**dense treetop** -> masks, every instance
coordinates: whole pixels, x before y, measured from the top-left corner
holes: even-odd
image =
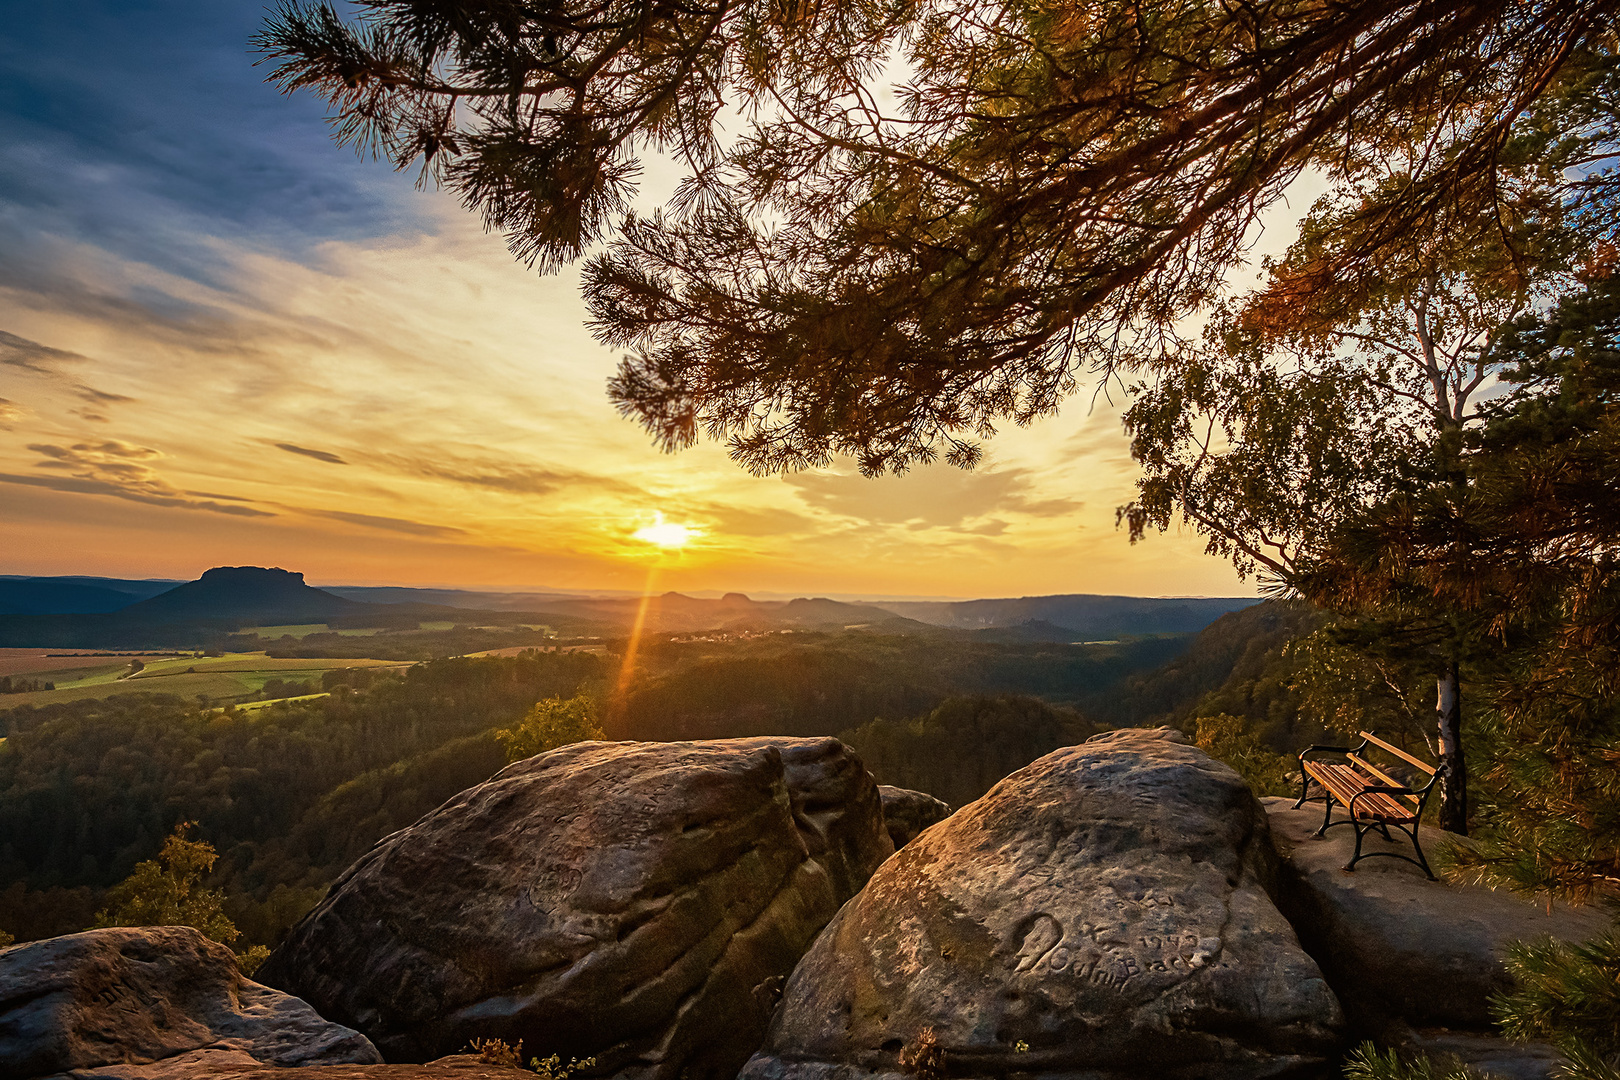
[[[1216,295],[1258,214],[1305,168],[1343,179],[1366,172],[1366,151],[1395,132],[1420,144],[1405,170],[1357,210],[1358,253],[1498,203],[1496,164],[1517,117],[1608,50],[1614,0],[1502,0],[1336,5],[1269,0],[1239,6],[1168,0],[1142,5],[1004,0],[697,0],[553,0],[543,3],[363,0],[351,21],[325,3],[283,5],[257,40],[283,89],[308,89],[330,101],[338,138],[451,187],[525,260],[550,270],[611,238],[585,269],[585,292],[601,340],[631,350],[611,388],[621,407],[672,448],[708,432],[754,470],[800,467],[850,452],[871,472],[945,454],[967,464],[998,421],[1024,422],[1054,408],[1086,364],[1151,350],[1173,323]],[[627,211],[643,155],[668,154],[687,173],[672,203],[649,218]],[[1584,144],[1564,131],[1543,144],[1577,162]]]

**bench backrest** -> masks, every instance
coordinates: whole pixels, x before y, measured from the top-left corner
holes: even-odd
[[[1431,776],[1437,774],[1437,767],[1426,763],[1410,754],[1365,731],[1360,731],[1358,735],[1368,742],[1376,745],[1424,771]],[[1360,762],[1365,767],[1372,769],[1364,762]]]

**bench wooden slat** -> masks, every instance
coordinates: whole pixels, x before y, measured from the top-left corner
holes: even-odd
[[[1395,755],[1433,775],[1437,773],[1437,767],[1430,765],[1368,732],[1364,731],[1357,733],[1362,737]]]
[[[1353,753],[1348,753],[1345,757],[1388,785],[1398,787],[1408,787],[1407,784],[1393,778],[1368,762]],[[1415,805],[1420,805],[1421,801],[1416,795],[1404,795],[1403,798]]]
[[[1403,821],[1415,820],[1415,814],[1384,793],[1362,794],[1372,781],[1348,766],[1307,760],[1304,764],[1306,772],[1328,789],[1335,799],[1348,808],[1354,798],[1357,817]]]

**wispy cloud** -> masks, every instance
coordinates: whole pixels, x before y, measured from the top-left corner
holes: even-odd
[[[203,511],[242,517],[275,517],[273,513],[242,504],[223,504],[210,500],[194,500],[156,493],[110,481],[87,477],[62,477],[21,475],[0,473],[0,482],[43,488],[68,493],[107,496],[158,507]]]
[[[67,477],[0,474],[0,480],[71,493],[110,496],[154,506],[205,511],[243,517],[274,517],[274,513],[245,505],[252,500],[240,499],[227,504],[215,500],[229,497],[210,495],[200,500],[172,485],[147,463],[164,457],[160,450],[116,440],[82,441],[68,446],[45,443],[30,443],[27,448],[45,458],[36,464],[39,468],[70,473]]]
[[[330,452],[317,449],[308,448],[285,442],[279,442],[274,444],[277,448],[289,453],[304,456],[332,464],[347,465],[347,461],[338,455]]]
[[[368,528],[417,536],[450,537],[467,535],[465,530],[457,528],[392,517],[342,511],[302,508],[301,512],[311,516],[339,521]]]
[[[81,384],[75,385],[74,392],[87,401],[106,404],[123,403],[129,403],[137,400],[132,397],[100,390]]]
[[[444,481],[463,486],[493,490],[518,495],[549,495],[565,489],[584,488],[630,496],[649,497],[644,488],[618,478],[584,471],[552,468],[514,460],[460,458],[447,455],[434,460],[400,455],[370,455],[367,460],[399,474]]]
[[[1032,497],[1037,488],[1032,472],[1019,468],[991,468],[970,472],[938,464],[902,475],[869,479],[856,473],[812,472],[791,475],[785,479],[811,505],[836,514],[878,524],[905,525],[913,529],[957,527],[992,514],[1018,514],[1041,518],[1059,517],[1079,511],[1084,504],[1067,498],[1039,499]]]
[[[50,347],[0,329],[0,363],[40,374],[51,375],[59,374],[61,364],[76,362],[84,362],[89,359],[76,353]]]

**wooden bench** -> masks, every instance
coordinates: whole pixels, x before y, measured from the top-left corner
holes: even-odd
[[[1417,827],[1437,777],[1437,768],[1362,730],[1360,744],[1354,747],[1312,746],[1300,754],[1302,791],[1295,808],[1301,808],[1310,798],[1321,797],[1325,804],[1324,822],[1314,835],[1321,836],[1333,825],[1351,824],[1356,833],[1355,853],[1344,869],[1350,872],[1362,858],[1377,856],[1400,858],[1418,865],[1431,880],[1435,880],[1421,849]],[[1364,758],[1373,745],[1429,774],[1428,782],[1418,789],[1398,781]],[[1389,827],[1397,828],[1412,840],[1416,859],[1395,851],[1362,852],[1364,834],[1377,828],[1386,840],[1393,841]],[[1333,806],[1342,805],[1350,816],[1344,821],[1332,822]],[[1312,754],[1333,755],[1340,760],[1313,760]],[[1320,796],[1310,796],[1311,784],[1317,785]]]

